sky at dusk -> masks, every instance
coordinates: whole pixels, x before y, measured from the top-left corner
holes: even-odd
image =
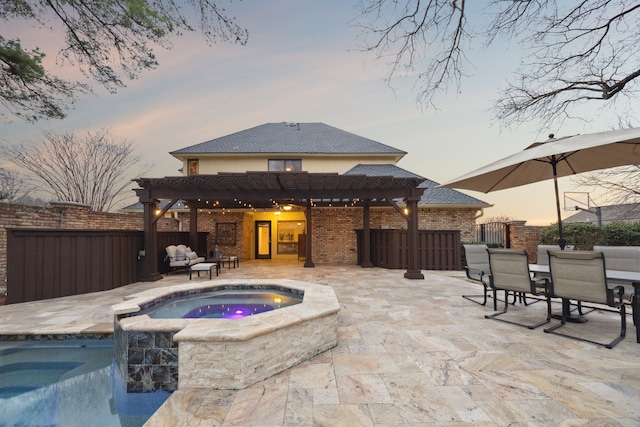
[[[174,39],[172,50],[156,49],[160,67],[143,73],[115,95],[100,90],[81,99],[62,121],[42,121],[34,125],[20,122],[1,123],[0,143],[9,144],[41,139],[43,130],[58,132],[92,130],[109,127],[117,136],[134,142],[138,154],[154,165],[147,177],[179,175],[180,162],[168,152],[266,123],[283,122],[321,122],[409,152],[397,165],[436,182],[444,183],[472,170],[523,149],[534,142],[546,140],[549,132],[558,136],[610,130],[616,121],[604,114],[599,122],[571,122],[558,129],[538,130],[538,124],[526,124],[514,129],[502,129],[495,123],[491,108],[499,90],[513,75],[519,60],[519,48],[505,45],[484,49],[479,41],[468,55],[474,67],[468,69],[460,91],[453,87],[436,98],[438,109],[422,109],[416,103],[412,80],[395,80],[393,90],[383,81],[388,70],[384,63],[357,51],[359,30],[350,23],[358,14],[350,1],[334,0],[320,2],[287,0],[234,2],[229,10],[250,33],[247,46],[219,43],[209,46],[198,32]],[[553,182],[544,182],[492,193],[463,192],[495,205],[484,212],[487,217],[503,216],[526,221],[530,225],[547,225],[555,221]],[[3,31],[4,38],[19,37],[25,47],[39,46],[53,62],[58,50],[49,45],[56,37],[33,30],[23,22]],[[560,192],[579,191],[567,177],[559,180]],[[60,75],[79,75],[78,71],[69,67],[59,70]]]

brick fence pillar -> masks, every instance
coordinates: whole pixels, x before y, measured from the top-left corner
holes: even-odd
[[[537,256],[537,247],[540,243],[540,230],[544,227],[538,226],[526,226],[526,221],[520,220],[515,220],[513,221],[508,221],[507,225],[510,229],[509,238],[510,236],[510,247],[516,249],[525,249],[528,254],[530,262],[535,263]]]

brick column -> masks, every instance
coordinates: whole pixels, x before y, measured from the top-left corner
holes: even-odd
[[[530,262],[535,263],[537,255],[537,247],[540,243],[539,233],[542,227],[538,226],[526,226],[526,221],[522,220],[508,221],[506,226],[510,227],[510,247],[516,249],[525,249],[528,254]]]

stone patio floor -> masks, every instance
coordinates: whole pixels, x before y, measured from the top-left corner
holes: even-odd
[[[363,269],[358,266],[318,265],[314,268],[304,268],[301,263],[254,261],[241,263],[239,268],[223,269],[220,278],[288,278],[333,286],[340,304],[337,347],[244,390],[177,390],[145,425],[152,426],[456,426],[466,424],[477,426],[640,426],[640,344],[635,343],[635,329],[629,315],[627,338],[612,350],[543,332],[543,326],[534,330],[483,318],[494,310],[461,298],[462,294],[481,293],[481,287],[466,280],[463,272],[423,271],[425,280],[405,280],[403,270]],[[29,335],[109,333],[114,326],[110,306],[123,301],[124,297],[150,288],[188,282],[187,274],[177,272],[156,282],[137,283],[111,291],[0,307],[1,335]],[[619,315],[598,311],[588,314],[588,323],[567,325],[567,330],[606,342],[618,333]],[[544,304],[523,305],[519,303],[509,308],[508,318],[526,322],[544,318]],[[193,280],[208,280],[206,274]]]

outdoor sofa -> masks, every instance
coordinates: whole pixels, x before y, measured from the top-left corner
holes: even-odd
[[[205,261],[205,257],[199,256],[188,246],[181,244],[179,245],[171,245],[166,247],[166,251],[167,255],[165,259],[169,262],[170,267],[174,270],[179,269],[187,269],[191,266]]]

